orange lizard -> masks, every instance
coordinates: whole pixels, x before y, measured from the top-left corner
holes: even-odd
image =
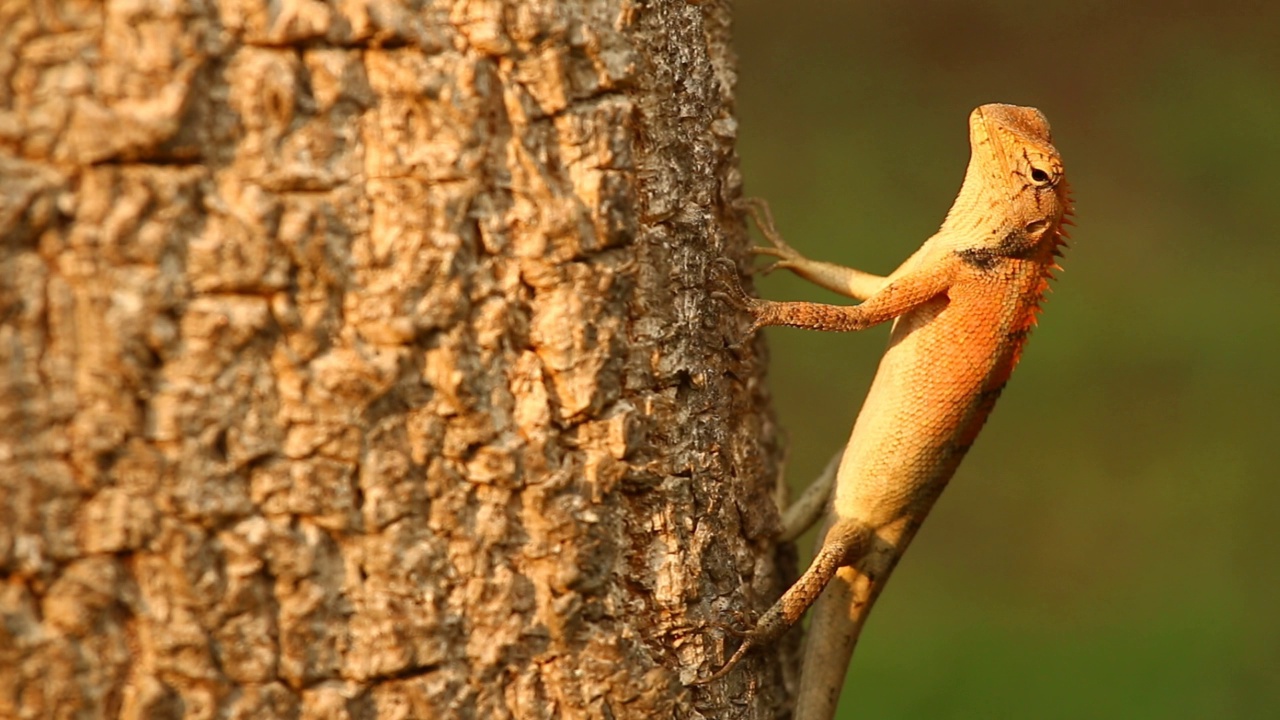
[[[758,204],[751,211],[772,247],[753,250],[780,259],[775,263],[821,286],[863,302],[856,306],[762,300],[746,296],[734,277],[725,279],[731,293],[721,295],[747,310],[753,318],[750,333],[770,324],[831,331],[855,331],[894,320],[891,338],[835,474],[835,492],[828,501],[812,502],[829,489],[830,471],[784,515],[784,537],[793,537],[814,521],[814,509],[828,508],[822,543],[808,570],[762,617],[724,667],[698,684],[724,677],[751,648],[777,640],[817,601],[804,652],[796,719],[827,720],[833,716],[849,659],[872,605],[907,546],[974,441],[1018,361],[1064,243],[1073,203],[1045,115],[1033,108],[988,103],[973,111],[969,119],[971,158],[961,190],[939,231],[887,278],[805,258],[781,240]]]

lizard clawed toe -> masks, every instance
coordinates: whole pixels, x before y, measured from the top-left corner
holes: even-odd
[[[755,645],[754,639],[750,633],[746,633],[746,637],[742,643],[721,668],[705,678],[700,678],[687,682],[686,686],[700,686],[709,684],[722,679],[732,672],[746,655]]]
[[[752,275],[759,275],[763,276],[768,275],[779,269],[785,269],[794,267],[794,263],[790,262],[787,255],[774,248],[759,246],[749,248],[749,251],[752,255],[773,257],[778,259],[763,265],[753,267],[751,270]]]
[[[762,255],[780,258],[784,258],[789,257],[789,255],[776,247],[758,246],[753,246],[748,248],[748,252],[754,255]]]
[[[713,260],[709,270],[710,279],[714,284],[719,285],[722,289],[718,294],[731,298],[735,301],[740,301],[739,304],[745,304],[747,296],[740,283],[738,265],[727,257],[718,257]]]
[[[776,229],[769,206],[762,198],[748,198],[735,203],[735,207],[749,213],[762,234],[773,247],[759,247],[751,248],[752,253],[770,255],[786,260],[804,259],[802,255],[787,243]]]
[[[761,307],[767,303],[759,298],[748,296],[741,286],[737,265],[730,259],[721,257],[714,260],[710,270],[711,282],[721,288],[710,291],[710,296],[723,302],[752,316],[752,324],[748,331],[737,341],[728,346],[732,348],[742,347],[761,325]]]
[[[745,621],[741,613],[734,611],[732,622],[714,621],[707,621],[700,624],[703,631],[710,629],[721,632],[726,635],[744,639],[741,644],[724,664],[717,671],[706,677],[693,680],[685,684],[692,686],[699,686],[708,684],[723,678],[735,668],[749,651],[757,643],[757,635],[755,625]]]

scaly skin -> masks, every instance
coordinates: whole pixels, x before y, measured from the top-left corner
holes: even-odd
[[[796,720],[829,720],[833,715],[849,659],[873,603],[905,549],[978,434],[1014,368],[1036,318],[1070,222],[1071,201],[1059,154],[1052,144],[1047,120],[1037,109],[995,104],[978,107],[969,117],[971,158],[962,188],[939,231],[887,278],[804,258],[779,239],[769,219],[755,212],[757,222],[775,247],[756,251],[780,258],[777,264],[818,284],[864,302],[854,307],[749,299],[732,279],[730,300],[747,308],[754,318],[752,330],[772,324],[821,330],[852,331],[894,320],[891,339],[839,465],[820,548],[808,570],[759,621],[730,661],[704,683],[725,676],[751,648],[771,642],[791,627],[816,600],[815,614],[804,653]],[[783,519],[789,535],[804,521],[794,516]]]

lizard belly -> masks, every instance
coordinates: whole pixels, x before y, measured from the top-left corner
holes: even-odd
[[[1017,347],[1008,341],[1010,322],[999,322],[999,318],[1015,319],[1000,299],[981,294],[958,293],[930,301],[899,319],[856,423],[839,469],[834,505],[836,516],[855,519],[879,529],[907,516],[923,517],[954,472],[982,426],[1016,360]],[[992,318],[987,322],[974,322],[974,318]]]

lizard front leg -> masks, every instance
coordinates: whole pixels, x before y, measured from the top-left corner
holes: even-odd
[[[715,265],[722,274],[721,282],[727,292],[714,293],[752,314],[753,321],[747,335],[751,335],[761,327],[782,325],[807,329],[842,332],[858,331],[891,320],[947,291],[954,279],[955,264],[944,263],[927,270],[915,270],[889,282],[864,302],[856,306],[841,306],[808,302],[777,302],[747,296],[737,281],[735,263],[722,257]]]
[[[766,273],[778,269],[787,269],[815,284],[842,295],[858,300],[866,300],[884,287],[889,278],[876,275],[852,268],[806,258],[784,241],[776,229],[768,204],[762,198],[752,198],[737,202],[737,207],[747,210],[755,221],[761,233],[773,247],[754,247],[749,250],[754,254],[774,257],[778,260],[764,269]]]

